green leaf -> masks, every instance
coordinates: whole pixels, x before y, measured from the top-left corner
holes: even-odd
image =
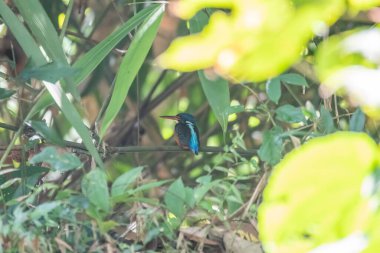
[[[140,176],[143,169],[144,168],[140,166],[140,167],[135,168],[128,171],[123,174],[116,179],[112,185],[111,192],[111,196],[114,197],[125,193],[129,186]]]
[[[327,243],[332,243],[358,233],[377,244],[376,250],[379,248],[379,238],[370,233],[378,233],[379,211],[373,208],[373,199],[370,192],[376,186],[371,175],[379,168],[379,149],[376,143],[366,134],[349,132],[339,132],[322,137],[312,139],[300,147],[290,152],[275,168],[264,191],[263,199],[258,212],[258,220],[260,235],[264,247],[272,252],[295,252],[291,249],[297,249],[296,252],[312,252],[312,249]],[[320,252],[347,252],[347,250],[338,250],[319,251]],[[373,231],[368,230],[373,225]],[[360,249],[354,252],[362,252]]]
[[[178,218],[180,219],[184,217],[186,210],[185,208],[186,190],[181,178],[179,178],[171,184],[165,194],[164,199],[165,204],[167,209],[172,213]]]
[[[269,99],[272,101],[277,104],[281,96],[281,82],[279,78],[277,77],[267,81],[266,86],[266,91]]]
[[[263,142],[258,151],[258,156],[259,154],[260,159],[266,162],[271,165],[275,165],[276,164],[281,160],[282,156],[282,152],[283,148],[282,143],[282,139],[280,135],[282,133],[282,129],[278,127],[275,127],[269,131],[265,131],[264,134],[263,138]]]
[[[132,199],[132,200],[137,198],[130,197],[133,195],[142,191],[144,191],[159,187],[173,180],[163,180],[161,181],[155,181],[147,183],[144,184],[135,188],[129,189],[124,193],[122,195],[112,196],[112,200],[114,203],[123,202],[127,202]]]
[[[305,117],[301,109],[302,108],[297,108],[291,105],[287,104],[276,109],[276,119],[282,121],[289,123],[294,123],[303,122],[305,121]]]
[[[83,177],[81,186],[83,194],[87,197],[90,202],[99,208],[107,213],[110,211],[111,205],[107,184],[106,174],[99,169],[94,169],[88,173]]]
[[[35,79],[48,81],[52,83],[54,83],[63,78],[71,76],[75,74],[75,73],[79,71],[75,69],[68,65],[54,62],[42,66],[29,68],[25,68],[20,74],[20,77],[25,81],[29,80],[31,78],[35,78]]]
[[[144,61],[151,47],[159,27],[162,17],[164,9],[164,5],[162,5],[154,11],[141,26],[137,32],[126,54],[123,59],[116,77],[114,89],[112,92],[112,96],[109,104],[105,112],[100,132],[100,136],[103,137],[124,103],[126,97],[129,89],[138,73],[138,72]]]
[[[320,117],[318,121],[318,128],[322,134],[328,134],[333,132],[336,130],[335,127],[333,119],[329,111],[322,106],[320,109]]]
[[[34,120],[30,121],[30,126],[35,130],[44,138],[49,142],[60,146],[64,146],[64,142],[63,140],[53,128],[49,128],[44,121],[32,121]]]
[[[39,47],[33,38],[25,27],[18,18],[4,2],[4,0],[0,0],[0,14],[7,26],[12,32],[12,34],[16,39],[20,45],[33,66],[39,66],[44,64],[47,62],[42,53]]]
[[[365,124],[365,116],[364,114],[360,108],[358,108],[354,113],[351,118],[349,122],[349,129],[350,131],[359,132],[363,131]]]
[[[230,113],[230,95],[228,82],[224,78],[218,77],[208,78],[205,74],[203,70],[199,70],[198,75],[205,95],[221,127],[224,134],[224,136],[227,130],[228,116]],[[206,14],[200,11],[195,17],[190,20],[190,32],[193,34],[200,32],[208,23],[208,18]]]
[[[75,84],[77,85],[83,81],[90,73],[94,71],[97,66],[101,63],[116,45],[123,39],[134,29],[152,13],[163,7],[160,5],[158,6],[154,4],[145,8],[129,19],[119,28],[110,35],[103,40],[75,62],[73,66],[76,69],[81,70],[74,76]]]
[[[70,153],[66,152],[62,152],[58,151],[55,147],[47,147],[42,150],[42,151],[31,158],[29,162],[33,164],[44,162],[50,164],[52,167],[52,169],[62,172],[80,168],[82,164],[78,157]]]
[[[289,84],[300,86],[303,86],[308,87],[308,84],[305,78],[302,76],[298,74],[294,73],[286,73],[288,74],[283,74],[278,77],[282,80],[281,81],[285,82]]]
[[[0,100],[7,99],[12,96],[12,95],[16,93],[16,91],[4,89],[5,88],[0,88]]]
[[[30,217],[33,220],[37,220],[43,217],[47,217],[47,216],[49,213],[50,212],[61,205],[63,204],[59,201],[51,201],[53,202],[48,202],[40,204],[31,212]]]

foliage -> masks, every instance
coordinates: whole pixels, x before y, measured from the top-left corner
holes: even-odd
[[[228,252],[262,252],[258,234],[266,252],[345,252],[346,247],[355,252],[377,252],[379,239],[379,175],[378,142],[379,94],[378,90],[379,40],[377,0],[360,1],[238,0],[182,0],[164,4],[135,1],[94,1],[0,0],[0,111],[0,252],[143,252],[219,252],[222,247]],[[195,116],[200,133],[201,148],[198,156],[171,146],[174,124],[160,119],[158,115],[174,115],[187,111]]]

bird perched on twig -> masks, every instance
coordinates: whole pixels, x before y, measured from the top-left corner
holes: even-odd
[[[176,120],[177,124],[175,126],[175,130],[174,137],[176,142],[181,148],[185,149],[189,149],[196,155],[198,154],[200,145],[199,138],[199,131],[196,125],[195,119],[192,114],[184,113],[180,113],[175,116],[161,116],[161,118]]]

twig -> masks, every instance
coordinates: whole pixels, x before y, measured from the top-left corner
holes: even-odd
[[[184,150],[177,146],[127,146],[123,147],[107,147],[107,152],[114,154],[132,153],[149,152],[189,152],[189,150]],[[215,147],[207,146],[205,147],[200,147],[199,152],[210,153],[230,153],[230,151],[226,151],[223,147]],[[65,147],[70,148],[77,149],[83,151],[87,151],[86,147],[82,144],[68,141],[65,141]],[[255,155],[258,151],[254,149],[235,149],[235,151],[241,155]],[[24,147],[21,145],[15,145],[12,150],[20,150]],[[0,150],[6,150],[8,146],[0,146]],[[105,152],[100,150],[100,153]],[[50,145],[48,144],[42,144],[45,145]]]

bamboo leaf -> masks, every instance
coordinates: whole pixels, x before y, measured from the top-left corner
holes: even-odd
[[[6,24],[12,32],[18,42],[24,51],[26,55],[34,66],[39,66],[44,64],[47,62],[34,39],[25,27],[11,10],[4,2],[4,0],[0,0],[0,14]]]
[[[41,4],[38,0],[30,0],[26,1],[22,0],[14,0],[13,2],[17,7],[26,23],[30,29],[32,33],[36,39],[42,46],[50,58],[56,61],[67,64],[67,61],[57,33],[53,25]]]
[[[110,102],[105,112],[102,126],[100,131],[100,135],[102,138],[121,108],[128,93],[130,87],[144,61],[150,49],[157,32],[162,16],[164,10],[164,6],[161,6],[153,12],[142,25],[137,32],[126,54],[123,59],[116,77],[115,85]]]
[[[94,47],[83,56],[79,60],[74,63],[73,67],[80,70],[74,77],[74,83],[77,85],[90,75],[90,74],[105,58],[118,43],[123,39],[136,27],[143,21],[153,12],[158,10],[161,6],[153,5],[143,9],[125,23],[117,30],[115,31],[105,39]]]
[[[96,148],[95,147],[88,129],[84,124],[80,115],[74,106],[67,97],[63,91],[58,83],[54,84],[44,81],[43,83],[55,101],[62,111],[66,118],[71,124],[82,138],[83,143],[95,160],[99,167],[104,168],[104,165],[102,161]]]

